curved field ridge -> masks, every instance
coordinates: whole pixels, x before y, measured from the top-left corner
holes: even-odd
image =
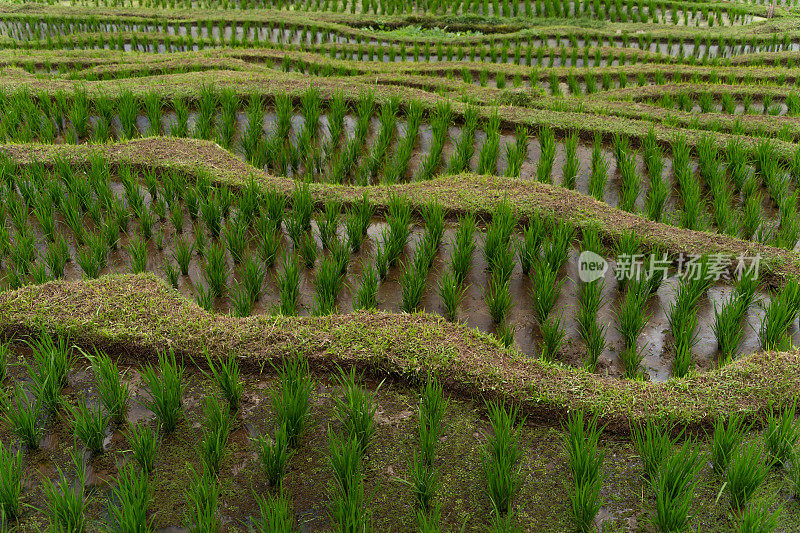
[[[42,327],[68,334],[75,344],[86,347],[95,346],[138,363],[154,358],[158,351],[171,348],[179,355],[196,357],[205,347],[218,356],[232,352],[250,369],[269,369],[269,363],[293,353],[304,352],[316,369],[329,369],[335,365],[355,365],[376,374],[386,374],[411,379],[430,371],[439,374],[451,393],[467,396],[500,396],[520,403],[533,421],[554,421],[570,409],[583,408],[598,414],[611,432],[625,433],[630,422],[648,415],[684,422],[695,430],[707,427],[718,416],[735,411],[757,416],[782,401],[796,401],[800,387],[800,352],[759,353],[744,357],[723,368],[678,380],[656,383],[605,378],[577,369],[522,357],[518,352],[502,348],[492,337],[427,314],[359,313],[318,317],[255,316],[243,319],[206,312],[169,288],[152,274],[142,275],[109,275],[93,281],[70,282],[58,281],[0,294],[0,330],[4,336],[24,337],[38,334]]]
[[[468,211],[486,218],[499,201],[506,198],[524,222],[535,210],[580,226],[595,222],[609,240],[633,229],[646,246],[658,246],[674,254],[690,254],[719,253],[762,257],[762,277],[779,285],[786,277],[800,274],[800,253],[716,233],[694,231],[651,221],[639,215],[623,211],[575,191],[539,182],[496,176],[481,176],[468,173],[454,176],[440,176],[433,180],[386,186],[359,186],[310,183],[310,189],[316,202],[321,206],[326,199],[337,198],[345,203],[360,198],[366,192],[379,209],[387,204],[390,193],[406,194],[417,211],[428,202],[432,195],[437,197],[450,216]],[[289,178],[274,176],[253,167],[211,141],[165,137],[152,137],[102,145],[52,145],[46,144],[0,145],[0,152],[19,164],[39,163],[51,164],[59,158],[75,165],[87,165],[92,154],[101,152],[114,164],[165,170],[174,169],[195,177],[200,172],[208,173],[213,181],[226,183],[235,188],[244,184],[252,177],[265,188],[274,187],[290,196],[295,182]]]

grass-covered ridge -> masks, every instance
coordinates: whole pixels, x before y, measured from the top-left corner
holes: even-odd
[[[598,414],[609,430],[626,433],[630,423],[648,415],[707,429],[716,417],[736,412],[755,417],[771,411],[775,404],[798,399],[800,352],[760,353],[744,357],[718,370],[657,384],[638,381],[606,379],[587,372],[520,356],[517,351],[504,349],[494,338],[426,314],[361,313],[320,317],[261,316],[244,319],[207,313],[169,288],[152,275],[109,275],[94,281],[54,282],[0,294],[0,328],[4,335],[20,338],[39,335],[42,327],[68,334],[71,341],[86,348],[95,346],[135,363],[157,359],[157,352],[170,348],[186,358],[207,348],[216,356],[234,352],[242,365],[255,371],[298,351],[307,354],[313,367],[320,371],[340,365],[355,365],[378,376],[387,375],[414,381],[430,373],[438,375],[453,394],[506,398],[520,404],[531,420],[553,423],[575,408]]]

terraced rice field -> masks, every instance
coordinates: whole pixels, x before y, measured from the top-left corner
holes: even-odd
[[[0,4],[0,531],[179,532],[697,531],[800,531],[800,351],[800,6],[795,2],[624,0],[75,0]]]

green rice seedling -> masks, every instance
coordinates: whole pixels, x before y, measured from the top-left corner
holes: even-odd
[[[271,487],[280,488],[285,472],[286,465],[291,458],[294,452],[289,446],[286,430],[285,426],[279,426],[275,433],[275,437],[268,440],[261,434],[255,440],[256,449],[265,475],[268,482]]]
[[[598,200],[603,201],[608,178],[609,163],[602,153],[602,138],[597,134],[594,139],[592,154],[588,193]]]
[[[243,259],[247,245],[247,226],[245,221],[241,217],[233,221],[229,222],[225,227],[223,234],[229,252],[235,264],[239,264]]]
[[[772,533],[777,529],[783,507],[781,504],[773,513],[774,502],[770,499],[761,498],[753,502],[744,509],[739,517],[738,528],[738,533]]]
[[[542,244],[545,240],[545,235],[547,231],[544,218],[537,211],[533,215],[526,226],[522,236],[522,239],[517,246],[517,253],[523,274],[529,274],[532,266],[539,263]]]
[[[149,123],[148,136],[157,136],[161,134],[162,124],[162,105],[160,96],[156,92],[152,91],[144,97],[145,109]]]
[[[5,423],[22,441],[28,449],[35,450],[39,448],[43,432],[42,428],[37,425],[38,420],[42,412],[41,403],[28,401],[26,394],[21,385],[17,383],[15,388],[14,399],[3,410],[3,418]]]
[[[100,265],[95,255],[89,248],[83,248],[77,253],[76,262],[82,269],[86,279],[95,279],[99,277],[100,273]]]
[[[137,133],[136,122],[139,110],[135,96],[128,90],[120,94],[117,102],[118,114],[122,128],[123,139],[131,139],[135,137]]]
[[[305,230],[310,229],[313,210],[313,202],[308,183],[296,184],[293,193],[292,212],[298,219],[301,223],[301,227]]]
[[[272,268],[280,250],[282,242],[282,236],[279,232],[272,229],[266,229],[263,231],[259,231],[258,252],[264,262],[264,266],[267,268]]]
[[[540,323],[540,331],[542,338],[542,350],[540,355],[543,361],[552,361],[557,355],[566,337],[565,325],[562,311],[557,314],[551,315],[542,323]]]
[[[493,433],[487,437],[486,450],[483,461],[483,468],[487,494],[497,515],[507,514],[514,499],[521,489],[521,476],[518,464],[522,456],[522,452],[520,440],[520,427],[524,422],[524,418],[520,418],[519,409],[514,405],[507,406],[503,403],[493,402],[486,402]]]
[[[299,297],[300,267],[295,256],[287,255],[284,260],[283,270],[277,277],[280,299],[280,304],[279,308],[280,314],[291,316],[295,315],[297,311],[297,305]]]
[[[633,212],[640,190],[640,180],[636,168],[636,151],[625,151],[620,154],[618,162],[621,179],[621,194],[619,207],[625,211]]]
[[[540,146],[541,152],[539,162],[537,169],[537,180],[544,183],[552,183],[552,169],[555,156],[555,137],[553,131],[548,127],[543,127],[540,132]]]
[[[462,285],[470,269],[474,252],[476,245],[474,238],[476,224],[474,216],[470,215],[466,215],[458,219],[458,229],[455,236],[454,248],[451,257],[451,267],[456,278],[458,285]]]
[[[466,285],[459,283],[458,278],[453,268],[447,270],[440,280],[438,286],[438,294],[445,308],[445,316],[449,321],[454,321],[457,317],[458,308],[466,293]]]
[[[337,381],[342,391],[342,396],[336,399],[335,407],[336,417],[342,424],[347,434],[358,443],[359,449],[362,454],[368,447],[376,431],[375,419],[374,419],[377,408],[374,392],[369,392],[356,384],[356,372],[354,366],[348,374],[340,367]]]
[[[0,386],[5,380],[8,373],[8,364],[10,349],[7,343],[0,342]]]
[[[634,282],[627,290],[619,309],[616,314],[617,323],[616,327],[624,342],[624,347],[620,354],[620,359],[625,370],[625,377],[634,378],[639,374],[642,356],[638,346],[637,340],[649,320],[650,315],[646,311],[648,293],[645,285],[639,282]]]
[[[442,206],[434,196],[423,208],[422,213],[425,226],[425,239],[431,243],[434,249],[438,249],[444,232],[444,211]]]
[[[248,289],[242,282],[237,280],[234,284],[230,291],[230,298],[233,308],[233,315],[242,318],[250,316],[253,308],[253,301],[250,297]]]
[[[240,371],[238,361],[233,353],[229,353],[228,357],[219,357],[215,364],[208,350],[206,348],[205,353],[206,365],[210,368],[208,372],[203,371],[204,375],[213,380],[221,390],[230,410],[234,412],[238,410],[243,390],[243,385],[240,379]]]
[[[559,280],[556,274],[548,264],[543,264],[539,268],[532,269],[532,281],[531,298],[533,302],[533,312],[538,322],[542,324],[546,321],[559,298],[564,281],[563,279]]]
[[[308,426],[308,417],[310,406],[310,399],[314,384],[309,373],[308,360],[302,355],[291,355],[284,358],[281,367],[275,369],[278,373],[279,385],[272,395],[272,404],[277,416],[277,423],[286,429],[289,446],[295,449]]]
[[[550,240],[543,247],[543,261],[556,273],[560,272],[568,258],[570,249],[575,236],[575,228],[565,221],[560,221],[552,227]]]
[[[598,360],[606,345],[605,336],[607,324],[601,324],[598,318],[598,311],[604,304],[603,292],[605,283],[602,278],[589,283],[580,284],[579,301],[579,308],[577,320],[579,333],[587,348],[587,356],[584,362],[587,369],[593,373],[596,369]]]
[[[98,406],[96,410],[92,411],[87,407],[85,398],[81,398],[77,406],[71,409],[73,419],[72,422],[72,427],[75,434],[84,444],[89,451],[94,454],[99,454],[103,452],[103,445],[108,419]]]
[[[347,233],[348,243],[349,241],[352,253],[357,253],[361,248],[363,241],[364,234],[362,230],[362,215],[355,209],[348,211],[345,220],[345,228]]]
[[[733,454],[726,475],[726,485],[730,498],[731,507],[735,510],[745,509],[750,499],[766,478],[770,469],[770,464],[766,463],[762,455],[762,449],[758,443],[753,442],[746,444],[741,444]]]
[[[173,253],[173,258],[178,264],[180,271],[183,276],[187,276],[192,255],[193,247],[184,236],[176,237],[175,246]]]
[[[323,259],[317,272],[317,277],[315,281],[315,306],[314,313],[318,315],[327,315],[336,311],[336,300],[340,291],[342,282],[342,277],[340,274],[340,269],[333,257],[329,256]]]
[[[331,516],[337,531],[370,531],[370,516],[366,506],[361,458],[363,453],[357,437],[344,435],[338,436],[329,432],[329,461],[334,474],[335,485],[330,498],[330,510]]]
[[[795,420],[795,406],[793,404],[788,407],[782,408],[777,416],[772,410],[767,413],[766,422],[764,430],[764,439],[765,447],[774,464],[779,465],[785,464],[789,461],[800,438],[800,427]]]
[[[179,273],[178,268],[172,262],[165,258],[162,263],[162,269],[166,275],[168,281],[173,289],[178,289]]]
[[[85,467],[83,455],[73,450],[71,459],[76,471],[74,478],[66,476],[60,466],[56,466],[59,476],[58,480],[54,482],[45,476],[42,486],[52,529],[56,531],[67,531],[77,533],[82,533],[86,530],[87,524],[85,513],[87,502],[85,494]]]
[[[601,504],[599,494],[602,481],[602,474],[600,470],[605,455],[599,448],[599,438],[603,428],[597,428],[597,419],[593,418],[584,422],[583,411],[575,411],[568,416],[564,441],[570,468],[573,478],[573,483],[570,487],[570,494],[571,512],[574,526],[577,531],[594,531],[594,519],[599,511]]]
[[[60,279],[64,277],[64,273],[66,262],[69,257],[69,250],[65,240],[61,235],[57,235],[54,242],[49,245],[44,255],[44,259],[50,272],[50,276],[54,279]]]
[[[188,119],[189,111],[187,103],[185,99],[175,96],[172,101],[172,108],[176,116],[176,120],[170,126],[170,130],[169,132],[171,136],[184,138],[189,136],[188,123]]]
[[[218,126],[218,137],[220,145],[226,148],[230,148],[232,144],[236,128],[236,114],[239,107],[239,99],[233,90],[225,88],[220,95],[221,120]]]
[[[145,423],[140,423],[130,426],[126,434],[127,440],[136,462],[144,473],[148,475],[153,472],[158,438],[158,432],[152,430],[150,426]]]
[[[159,376],[155,366],[149,364],[145,367],[142,374],[150,392],[150,400],[143,402],[146,407],[156,414],[163,430],[168,434],[173,432],[183,415],[183,408],[182,397],[184,389],[183,379],[184,369],[177,364],[174,353],[170,350],[169,352],[160,352],[158,368],[161,375]]]
[[[262,288],[266,275],[266,268],[260,264],[250,256],[245,259],[241,274],[242,283],[251,301],[255,302],[260,300],[262,292]]]
[[[205,420],[203,428],[203,437],[199,444],[201,460],[205,471],[214,475],[218,474],[220,466],[227,452],[226,448],[230,432],[231,422],[229,411],[218,401],[214,395],[206,396],[204,404],[204,412]]]
[[[13,453],[9,444],[7,445],[0,441],[0,519],[4,518],[10,521],[16,520],[21,516],[22,510],[21,499],[23,488],[23,459],[21,449]]]
[[[402,273],[400,279],[402,294],[402,300],[401,307],[404,312],[408,313],[412,313],[417,310],[422,299],[425,288],[427,275],[427,271],[418,267],[414,262],[407,265],[402,265]]]
[[[111,523],[114,531],[122,533],[136,533],[151,530],[151,521],[148,517],[148,508],[152,498],[152,492],[147,473],[136,469],[133,462],[126,461],[119,470],[116,485],[111,488],[111,501],[116,502],[110,506]]]
[[[420,440],[421,458],[427,466],[433,465],[435,446],[439,441],[442,429],[444,416],[448,409],[449,400],[444,397],[442,385],[436,377],[429,374],[420,392],[420,405],[419,409],[420,425]]]
[[[308,233],[303,233],[302,237],[299,244],[298,251],[306,268],[313,269],[317,259],[319,252],[316,240],[310,232]]]
[[[509,282],[502,279],[494,272],[484,293],[484,299],[486,303],[493,321],[496,324],[503,323],[509,311],[513,308],[514,304],[510,291]]]
[[[661,532],[683,531],[687,528],[690,516],[695,490],[698,484],[697,476],[703,465],[695,442],[688,438],[676,453],[668,453],[659,466],[656,477],[650,481],[656,495],[656,508],[653,522]]]
[[[485,127],[486,139],[480,150],[477,171],[478,174],[495,174],[497,167],[497,160],[499,153],[500,131],[500,119],[496,109],[490,116]]]
[[[196,301],[198,306],[202,309],[208,312],[212,311],[214,307],[215,297],[213,291],[209,288],[205,288],[199,283],[195,285],[196,295]]]
[[[735,413],[726,418],[718,417],[715,421],[712,435],[711,450],[711,461],[713,469],[716,474],[721,476],[725,474],[731,461],[731,459],[737,448],[751,428],[752,424],[747,425],[743,416]]]
[[[662,422],[648,416],[643,423],[636,423],[631,425],[631,435],[634,446],[642,460],[644,473],[644,477],[649,480],[656,480],[663,461],[670,453],[673,443],[668,427]]]
[[[221,297],[225,292],[227,285],[229,275],[227,261],[227,254],[224,246],[220,243],[212,243],[207,248],[205,252],[203,274],[206,282],[215,297]]]
[[[374,265],[370,264],[364,267],[361,273],[358,288],[355,295],[354,309],[375,309],[377,306],[377,294],[379,279],[377,270]]]
[[[510,240],[513,230],[516,225],[516,218],[510,205],[506,199],[504,199],[497,204],[492,214],[492,223],[487,228],[484,240],[484,255],[488,265],[496,264],[499,254],[503,251],[507,251]]]
[[[563,171],[562,186],[569,189],[575,189],[577,175],[580,171],[580,162],[577,157],[578,133],[574,131],[565,137],[564,143],[565,155],[565,161],[563,167]]]
[[[186,530],[191,533],[214,533],[220,531],[222,525],[218,510],[219,488],[213,475],[205,470],[198,474],[190,465],[192,480],[186,496],[188,509],[186,520]]]
[[[211,235],[214,239],[218,239],[221,231],[222,207],[215,195],[208,197],[207,201],[204,201],[199,204],[199,213],[202,220]]]
[[[318,220],[317,225],[323,249],[327,249],[331,240],[336,234],[339,223],[339,219],[342,207],[340,202],[336,200],[327,200],[325,203],[325,208],[323,216]]]
[[[259,516],[258,520],[254,520],[254,531],[258,533],[290,533],[295,531],[295,526],[294,519],[289,500],[282,490],[277,494],[270,494],[265,498],[257,494],[255,496],[256,502],[259,508]]]
[[[110,418],[117,424],[125,423],[127,413],[130,405],[131,391],[129,385],[122,380],[120,370],[108,354],[95,350],[94,355],[83,354],[89,359],[97,380],[99,400],[108,413]]]
[[[775,295],[771,304],[765,309],[766,313],[761,322],[760,335],[763,349],[770,350],[783,349],[789,345],[788,331],[791,324],[795,321],[800,310],[797,305],[800,300],[800,282],[795,278],[789,278],[781,291]]]
[[[427,512],[430,508],[434,497],[439,487],[439,474],[438,470],[429,466],[425,461],[420,454],[414,451],[412,459],[409,464],[408,469],[408,479],[401,480],[410,486],[415,505],[417,509]]]
[[[731,299],[719,309],[715,308],[715,322],[712,327],[717,340],[720,352],[719,361],[720,366],[726,364],[733,360],[743,339],[744,331],[744,318],[753,300],[758,281],[752,276],[743,276],[738,282]]]
[[[147,242],[139,235],[130,240],[127,247],[131,260],[131,273],[141,273],[146,271],[147,267]]]

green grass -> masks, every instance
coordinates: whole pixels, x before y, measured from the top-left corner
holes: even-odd
[[[10,521],[16,520],[22,513],[22,503],[21,499],[23,491],[23,459],[21,450],[12,451],[10,443],[6,444],[0,443],[0,518],[4,517]]]
[[[184,390],[184,384],[183,380],[184,370],[176,361],[174,353],[170,350],[158,353],[158,367],[148,364],[142,371],[143,378],[149,389],[150,399],[145,401],[144,405],[156,414],[162,429],[167,434],[172,433],[183,416],[183,408],[182,397]]]

